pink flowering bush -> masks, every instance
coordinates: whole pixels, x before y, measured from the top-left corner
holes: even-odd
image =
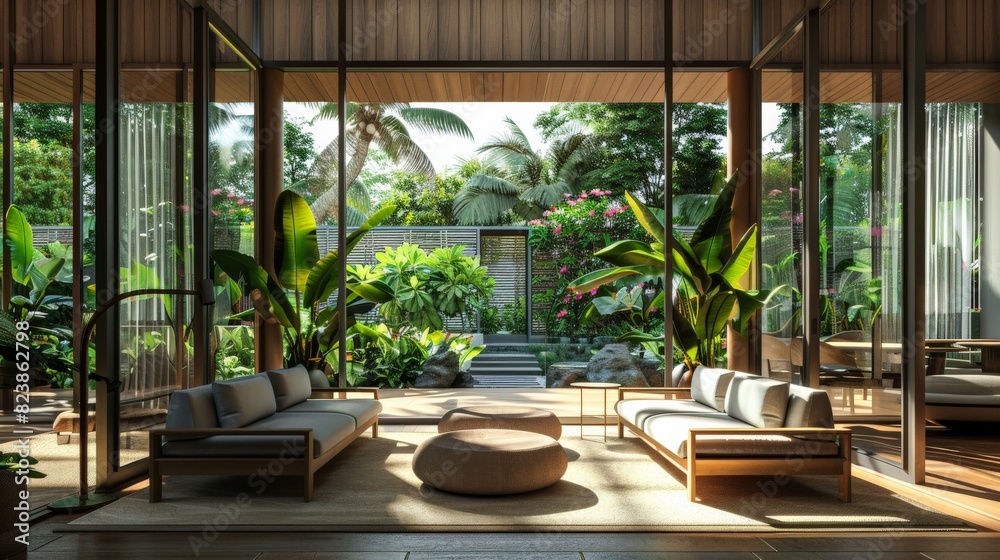
[[[546,331],[551,336],[584,336],[596,334],[593,327],[584,327],[579,323],[582,313],[592,299],[598,295],[598,290],[579,294],[572,293],[566,288],[574,278],[602,267],[601,262],[593,256],[594,252],[617,240],[642,238],[646,235],[623,199],[606,190],[595,189],[575,194],[565,194],[561,203],[546,210],[540,219],[529,222],[530,229],[529,242],[535,255],[533,268],[534,306],[537,314],[541,314],[546,322]]]

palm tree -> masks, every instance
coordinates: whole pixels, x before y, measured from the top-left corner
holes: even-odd
[[[510,210],[524,221],[539,218],[544,210],[558,203],[564,193],[573,192],[585,170],[585,156],[588,146],[588,136],[578,128],[565,130],[561,137],[554,141],[547,154],[543,156],[533,150],[524,132],[511,119],[507,118],[508,133],[491,139],[476,151],[487,156],[486,160],[479,171],[469,178],[455,197],[454,214],[461,225],[492,225],[502,223]]]
[[[351,185],[350,194],[364,166],[372,144],[384,151],[392,161],[406,171],[425,175],[430,181],[434,181],[435,173],[430,157],[412,140],[408,127],[429,134],[445,134],[473,140],[473,135],[464,121],[458,115],[442,109],[422,107],[411,107],[409,103],[352,103],[347,105],[347,151],[350,155],[346,170],[346,184]],[[338,213],[337,144],[336,140],[318,155],[314,166],[317,171],[316,175],[321,184],[319,196],[309,206],[318,220],[335,220]],[[316,119],[336,119],[338,115],[337,103],[328,103],[321,106]]]

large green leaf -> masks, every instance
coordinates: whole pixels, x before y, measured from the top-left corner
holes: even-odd
[[[742,289],[740,282],[741,278],[746,274],[749,269],[755,255],[757,226],[754,225],[746,232],[733,252],[731,257],[721,271],[721,275],[731,287],[738,289]]]
[[[212,257],[223,271],[232,278],[242,278],[252,290],[258,290],[269,299],[271,311],[280,324],[286,328],[298,331],[301,324],[300,319],[287,297],[278,285],[252,258],[235,251],[227,250],[217,250],[212,252]]]
[[[710,273],[719,271],[730,257],[732,244],[730,230],[732,215],[732,204],[738,178],[738,174],[734,174],[730,179],[726,187],[719,196],[709,218],[700,224],[693,235],[691,241],[691,245],[706,271]]]
[[[709,297],[707,302],[699,309],[698,322],[695,326],[695,331],[700,341],[711,340],[723,330],[731,317],[738,300],[734,293],[728,292],[719,292]]]
[[[15,282],[22,284],[27,282],[34,254],[32,229],[21,210],[12,204],[6,213],[7,236],[6,241],[11,257],[12,277]]]
[[[745,330],[746,326],[755,313],[764,306],[773,294],[777,293],[778,288],[768,292],[762,292],[758,290],[734,290],[734,293],[738,300],[738,308],[736,317],[734,319],[734,325],[738,333],[745,334]]]
[[[576,279],[568,285],[568,288],[576,292],[587,292],[597,287],[602,286],[620,279],[632,276],[643,275],[647,274],[648,270],[643,267],[620,267],[598,270],[584,275]]]
[[[278,282],[283,288],[301,292],[304,288],[311,268],[319,259],[316,228],[316,222],[308,204],[302,197],[293,191],[287,190],[278,195],[275,210],[275,231],[274,264]]]
[[[634,240],[625,240],[613,243],[595,253],[596,257],[617,266],[645,265],[663,268],[664,260],[662,253],[656,251],[647,243]]]
[[[697,361],[699,339],[694,327],[688,319],[675,306],[672,311],[673,337],[673,343],[686,357],[692,361]]]
[[[630,193],[626,192],[625,197],[634,214],[642,227],[659,243],[666,243],[666,235],[664,225],[660,218],[651,211],[652,210],[640,202]]]

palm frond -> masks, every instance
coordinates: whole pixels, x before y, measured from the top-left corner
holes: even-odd
[[[365,211],[350,205],[348,205],[346,211],[346,225],[349,227],[358,227],[365,223],[369,217]],[[349,191],[349,197],[350,195],[350,189]]]
[[[398,130],[394,130],[385,126],[385,118],[382,122],[376,123],[376,135],[374,143],[388,154],[390,158],[402,167],[404,171],[420,174],[429,180],[435,178],[435,171],[433,163],[421,147],[412,141],[408,135],[399,134]]]
[[[349,206],[355,208],[362,213],[366,215],[371,214],[372,208],[372,203],[371,194],[366,184],[359,179],[352,183],[347,192],[347,202]]]
[[[453,214],[460,225],[495,225],[501,223],[505,214],[518,202],[517,196],[489,190],[467,184],[457,193],[453,203]]]
[[[551,184],[540,184],[527,189],[522,192],[520,196],[521,199],[535,204],[543,208],[547,208],[556,205],[563,200],[563,194],[570,192],[570,187],[564,182],[559,181]]]
[[[407,107],[398,110],[399,117],[413,128],[427,134],[443,134],[452,135],[473,140],[473,134],[462,118],[452,112],[442,109],[421,107],[419,108]]]

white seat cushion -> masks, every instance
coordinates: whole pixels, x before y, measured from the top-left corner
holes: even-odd
[[[650,418],[661,414],[688,413],[717,413],[716,409],[690,399],[676,400],[667,400],[657,399],[651,400],[637,399],[619,401],[614,407],[620,416],[640,429],[645,431],[645,423]]]

